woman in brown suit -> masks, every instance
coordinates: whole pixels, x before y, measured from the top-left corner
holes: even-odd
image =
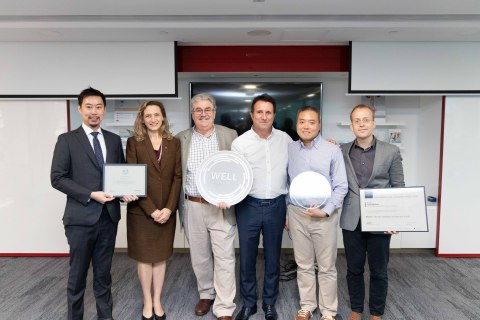
[[[137,261],[138,276],[141,284],[144,300],[142,320],[164,320],[166,316],[160,300],[166,267],[166,261],[172,254],[176,223],[175,214],[182,181],[181,176],[180,141],[170,133],[164,105],[157,101],[146,101],[139,109],[134,126],[134,135],[127,140],[127,162],[134,164],[147,164],[147,196],[128,204],[127,211],[127,226],[128,256]]]

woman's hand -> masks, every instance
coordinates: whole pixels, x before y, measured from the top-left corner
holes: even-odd
[[[152,215],[152,218],[153,218],[155,222],[162,224],[166,223],[169,219],[171,215],[172,211],[171,210],[167,208],[164,208],[160,210],[157,209]],[[153,216],[156,212],[157,214],[154,216]]]

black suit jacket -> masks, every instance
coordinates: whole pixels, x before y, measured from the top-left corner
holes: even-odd
[[[93,149],[83,128],[80,126],[78,129],[62,134],[58,137],[53,156],[51,170],[51,183],[53,187],[67,195],[67,200],[63,218],[64,225],[94,225],[99,219],[104,205],[93,200],[89,200],[92,191],[102,191],[102,169],[98,166]],[[112,132],[102,129],[102,133],[104,137],[107,151],[106,163],[125,163],[125,159],[120,137]],[[120,221],[120,207],[118,198],[105,204],[109,214],[114,222]]]

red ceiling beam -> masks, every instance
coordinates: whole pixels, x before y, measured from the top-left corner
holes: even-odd
[[[179,72],[348,72],[349,56],[349,46],[343,46],[181,46],[177,47],[178,69]]]

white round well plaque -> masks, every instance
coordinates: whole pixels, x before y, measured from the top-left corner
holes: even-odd
[[[322,174],[311,171],[306,171],[296,176],[293,180],[290,185],[289,195],[290,199],[294,205],[304,208],[308,208],[313,206],[317,206],[321,208],[326,205],[326,203],[331,196],[331,187],[327,179]]]
[[[253,182],[253,175],[251,167],[245,158],[240,154],[230,151],[219,151],[206,158],[201,164],[197,172],[196,179],[197,187],[202,197],[210,203],[216,205],[221,202],[225,202],[229,205],[233,205],[239,202],[245,198],[251,190]]]

